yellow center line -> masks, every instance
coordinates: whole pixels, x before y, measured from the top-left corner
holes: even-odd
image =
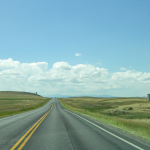
[[[10,150],[14,150],[22,141],[25,137],[29,134],[29,135],[21,145],[18,149],[19,150],[21,150],[26,143],[37,128],[45,118],[52,109],[53,105],[53,103],[49,111],[45,114],[31,127],[18,141]],[[30,132],[32,129],[33,131],[30,133]],[[54,104],[54,101],[53,102]]]
[[[10,150],[14,150],[19,144],[26,136],[39,122],[44,116],[43,116],[29,129],[19,140]]]
[[[46,116],[44,116],[44,117],[39,123],[28,136],[20,146],[17,150],[21,150],[27,142],[32,135],[41,123],[43,121],[50,111],[46,114]],[[53,105],[52,106],[53,108]]]

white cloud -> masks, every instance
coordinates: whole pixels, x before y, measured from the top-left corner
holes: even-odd
[[[75,53],[75,56],[81,56],[81,54],[79,53]]]
[[[124,72],[119,72],[109,73],[107,69],[105,68],[96,67],[92,65],[88,64],[79,64],[72,66],[68,64],[70,63],[64,62],[58,62],[54,63],[52,68],[48,70],[48,62],[26,63],[21,63],[18,61],[14,61],[10,58],[6,60],[0,60],[0,90],[11,90],[26,91],[37,92],[43,94],[51,95],[56,94],[82,95],[95,94],[99,95],[104,94],[111,94],[117,96],[136,96],[140,94],[143,95],[149,92],[150,86],[150,73],[143,73],[138,71],[132,70],[127,70],[123,69]]]
[[[57,63],[53,64],[53,69],[64,70],[70,70],[71,68],[71,66],[66,62],[55,62]]]
[[[13,68],[18,68],[20,64],[20,62],[16,61],[14,61],[10,58],[6,60],[5,59],[3,60],[0,59],[0,69],[5,69],[5,70]]]
[[[125,71],[128,69],[121,67],[120,70]]]

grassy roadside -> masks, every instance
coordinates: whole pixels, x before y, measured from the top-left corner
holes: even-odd
[[[115,98],[111,99],[107,98],[89,98],[85,97],[87,98],[60,98],[59,100],[64,107],[72,111],[82,114],[87,115],[97,120],[108,124],[116,127],[125,131],[126,131],[150,141],[150,129],[149,131],[150,121],[149,102],[146,101],[146,99],[138,98]],[[138,106],[139,107],[141,108],[139,110]]]
[[[0,118],[13,115],[32,110],[36,109],[43,106],[44,105],[51,99],[49,98],[43,97],[39,95],[33,94],[35,93],[18,92],[0,91]]]

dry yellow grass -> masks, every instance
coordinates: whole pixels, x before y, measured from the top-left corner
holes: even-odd
[[[42,97],[33,93],[19,92],[0,91],[0,118],[3,117],[19,113],[27,111],[38,108],[39,107],[40,107],[50,100],[50,98]]]
[[[139,103],[141,102],[133,104],[132,104],[120,106],[118,106],[117,110],[123,111],[126,111],[131,107],[134,109],[130,112],[133,113],[138,113],[136,112],[141,113],[147,113],[145,112],[149,113],[150,111],[150,103]],[[117,109],[110,109],[105,112],[112,110],[110,111],[113,111]]]
[[[63,98],[59,99],[62,104],[67,108],[73,111],[88,115],[96,119],[101,121],[112,125],[139,136],[144,138],[150,140],[150,132],[149,128],[150,124],[150,102],[148,102],[146,98],[103,98],[83,97],[75,97],[73,98]]]

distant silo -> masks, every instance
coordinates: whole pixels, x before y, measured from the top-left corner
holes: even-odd
[[[147,94],[147,100],[150,101],[150,94]]]

